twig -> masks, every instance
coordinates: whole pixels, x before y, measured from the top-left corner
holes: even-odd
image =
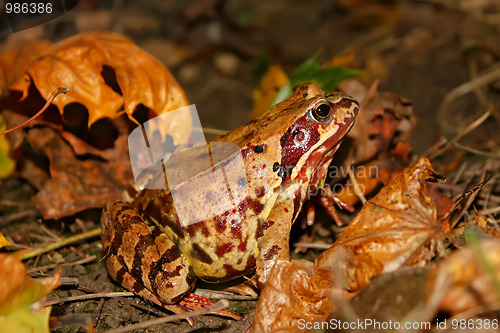
[[[127,297],[136,296],[134,293],[130,292],[104,292],[102,293],[98,293],[82,295],[75,296],[64,298],[48,301],[44,302],[43,306],[45,307],[57,304],[69,302],[86,300],[100,298],[108,298],[123,297]]]
[[[331,244],[319,244],[298,242],[293,244],[295,245],[293,246],[300,247],[304,247],[318,249],[327,249],[331,247],[333,245]]]
[[[459,141],[462,137],[466,135],[479,126],[490,116],[492,108],[492,105],[490,105],[489,110],[488,110],[482,115],[477,119],[471,123],[462,131],[455,136],[452,140],[453,141]]]
[[[92,256],[87,257],[77,261],[69,263],[57,264],[46,265],[46,266],[35,267],[28,270],[27,273],[30,274],[38,271],[42,271],[60,266],[70,266],[88,263],[96,259],[96,255],[92,255]]]
[[[0,221],[0,225],[5,225],[13,221],[29,217],[35,217],[39,215],[40,211],[36,209],[32,209],[28,210],[25,210],[17,212],[11,214],[1,218]]]
[[[61,93],[66,94],[69,90],[68,88],[60,87],[53,91],[47,100],[47,101],[40,111],[38,111],[35,115],[24,122],[10,129],[0,132],[0,136],[11,132],[23,127],[41,115],[50,105],[55,98]]]
[[[478,212],[478,213],[483,215],[492,214],[499,212],[500,212],[500,207],[496,207],[492,208],[486,209],[479,211]]]
[[[100,302],[99,303],[98,307],[94,314],[96,314],[96,318],[94,320],[92,327],[95,329],[100,319],[102,310],[104,305],[105,299],[106,298],[101,298]]]
[[[106,331],[108,333],[120,333],[127,332],[132,330],[136,330],[143,329],[153,326],[160,325],[169,322],[180,320],[203,315],[208,314],[212,312],[221,310],[229,306],[229,302],[226,300],[222,300],[212,305],[200,310],[191,311],[186,313],[178,314],[155,319],[124,327],[113,329]]]
[[[159,317],[161,317],[165,316],[165,312],[160,311],[150,306],[142,305],[144,304],[137,303],[133,300],[126,299],[124,298],[125,299],[120,299],[119,302],[121,304],[129,305],[145,312],[154,314]]]
[[[494,65],[491,67],[498,67],[488,73],[478,77],[451,90],[444,98],[439,108],[437,118],[442,120],[445,116],[445,112],[448,107],[455,99],[468,93],[479,87],[483,86],[500,79],[500,68],[498,65]]]
[[[469,147],[453,141],[454,142],[450,142],[450,144],[457,147],[458,148],[463,150],[474,154],[491,158],[500,158],[500,153],[494,153],[486,152],[473,148]]]
[[[203,132],[207,134],[218,135],[216,136],[224,135],[228,133],[228,131],[224,130],[217,129],[211,128],[203,127]]]
[[[95,228],[87,232],[69,237],[60,241],[54,242],[38,248],[29,251],[23,250],[17,252],[21,253],[20,259],[24,260],[35,257],[40,255],[76,242],[99,236],[101,233],[101,228]]]
[[[367,204],[367,200],[364,195],[360,190],[359,188],[359,184],[356,179],[353,173],[351,168],[347,168],[347,173],[348,171],[349,178],[352,182],[354,187],[354,192],[358,198],[359,198],[363,205]]]

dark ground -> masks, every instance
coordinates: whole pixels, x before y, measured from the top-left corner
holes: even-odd
[[[166,64],[185,90],[190,102],[196,104],[203,126],[229,130],[247,121],[252,107],[252,91],[265,63],[280,63],[290,72],[299,64],[321,49],[323,62],[334,56],[356,55],[351,66],[367,70],[362,80],[369,85],[374,79],[380,80],[380,90],[396,93],[413,101],[418,124],[413,137],[412,148],[417,154],[422,153],[443,135],[453,133],[459,125],[451,117],[442,122],[437,120],[437,112],[444,97],[452,89],[471,80],[500,59],[500,7],[495,2],[453,1],[384,1],[380,4],[366,0],[329,2],[325,1],[231,1],[220,11],[214,1],[117,1],[113,7],[110,2],[81,1],[80,6],[59,20],[16,36],[29,39],[43,37],[56,41],[82,31],[101,29],[124,33]],[[78,233],[95,227],[97,212],[57,222],[40,220],[40,214],[28,200],[35,190],[23,181],[14,177],[1,181],[0,187],[0,232],[20,245],[36,246],[72,232]],[[119,299],[105,299],[100,310],[100,300],[66,303],[53,306],[53,316],[82,314],[68,318],[71,325],[53,325],[52,330],[56,332],[84,331],[75,327],[75,321],[96,323],[96,332],[156,317]],[[94,239],[88,242],[58,250],[26,263],[28,268],[62,262],[73,262],[93,254],[98,258],[84,265],[62,266],[62,277],[76,277],[81,288],[100,292],[122,290],[108,277],[104,264],[98,260],[102,257],[100,239]],[[232,302],[232,309],[245,317],[241,322],[207,316],[196,319],[193,328],[182,322],[147,330],[158,332],[174,331],[179,332],[242,332],[250,325],[256,301]],[[471,93],[455,101],[450,107],[458,115],[477,116],[486,110],[486,100],[498,100],[500,87],[498,82],[486,91],[487,98],[481,99]],[[55,291],[49,298],[66,297],[84,293],[72,287]],[[318,253],[310,250],[305,257],[312,261]],[[9,31],[3,34],[4,39],[11,38]],[[143,302],[128,297],[127,302]],[[8,206],[7,201],[17,204]],[[54,270],[44,272],[52,275]]]

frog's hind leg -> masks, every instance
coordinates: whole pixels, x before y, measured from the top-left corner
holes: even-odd
[[[155,297],[160,303],[172,304],[177,302],[193,288],[196,279],[188,264],[187,260],[179,251],[174,243],[164,234],[152,234],[148,226],[139,214],[126,203],[117,202],[108,205],[105,209],[101,218],[103,247],[107,257],[107,266],[111,276],[126,288],[155,303]]]

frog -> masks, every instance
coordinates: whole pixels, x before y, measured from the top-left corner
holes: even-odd
[[[323,183],[334,154],[353,125],[359,110],[359,104],[355,99],[337,91],[326,93],[312,82],[298,87],[292,96],[270,108],[260,116],[220,137],[213,139],[209,143],[226,142],[236,144],[243,160],[246,177],[242,185],[246,186],[246,195],[236,207],[223,213],[189,225],[182,225],[179,221],[170,189],[142,189],[130,202],[116,201],[107,204],[101,218],[103,248],[109,273],[112,278],[136,294],[155,303],[165,305],[178,303],[192,291],[198,279],[212,283],[223,282],[254,273],[260,287],[264,288],[274,265],[279,260],[290,260],[289,243],[291,228],[305,202]]]

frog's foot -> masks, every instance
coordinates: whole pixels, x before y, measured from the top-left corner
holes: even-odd
[[[117,202],[108,205],[103,212],[101,219],[103,247],[106,254],[108,271],[112,277],[124,287],[145,298],[152,301],[151,294],[158,298],[162,303],[173,304],[177,302],[194,287],[196,279],[186,259],[171,240],[165,235],[161,233],[151,233],[149,227],[137,212],[124,203]]]
[[[215,303],[207,298],[197,295],[193,293],[188,293],[179,303],[179,305],[186,309],[193,310],[197,310],[202,309]],[[231,318],[239,321],[242,320],[242,317],[228,310],[223,309],[223,310],[216,311],[210,312],[210,314],[225,317]]]
[[[318,196],[316,197],[318,202],[326,209],[328,213],[335,221],[338,226],[342,226],[343,222],[336,210],[334,203],[339,207],[351,213],[354,212],[355,208],[339,199],[333,192],[329,186],[325,186]],[[315,215],[314,210],[314,205],[307,204],[307,225],[313,225]]]

